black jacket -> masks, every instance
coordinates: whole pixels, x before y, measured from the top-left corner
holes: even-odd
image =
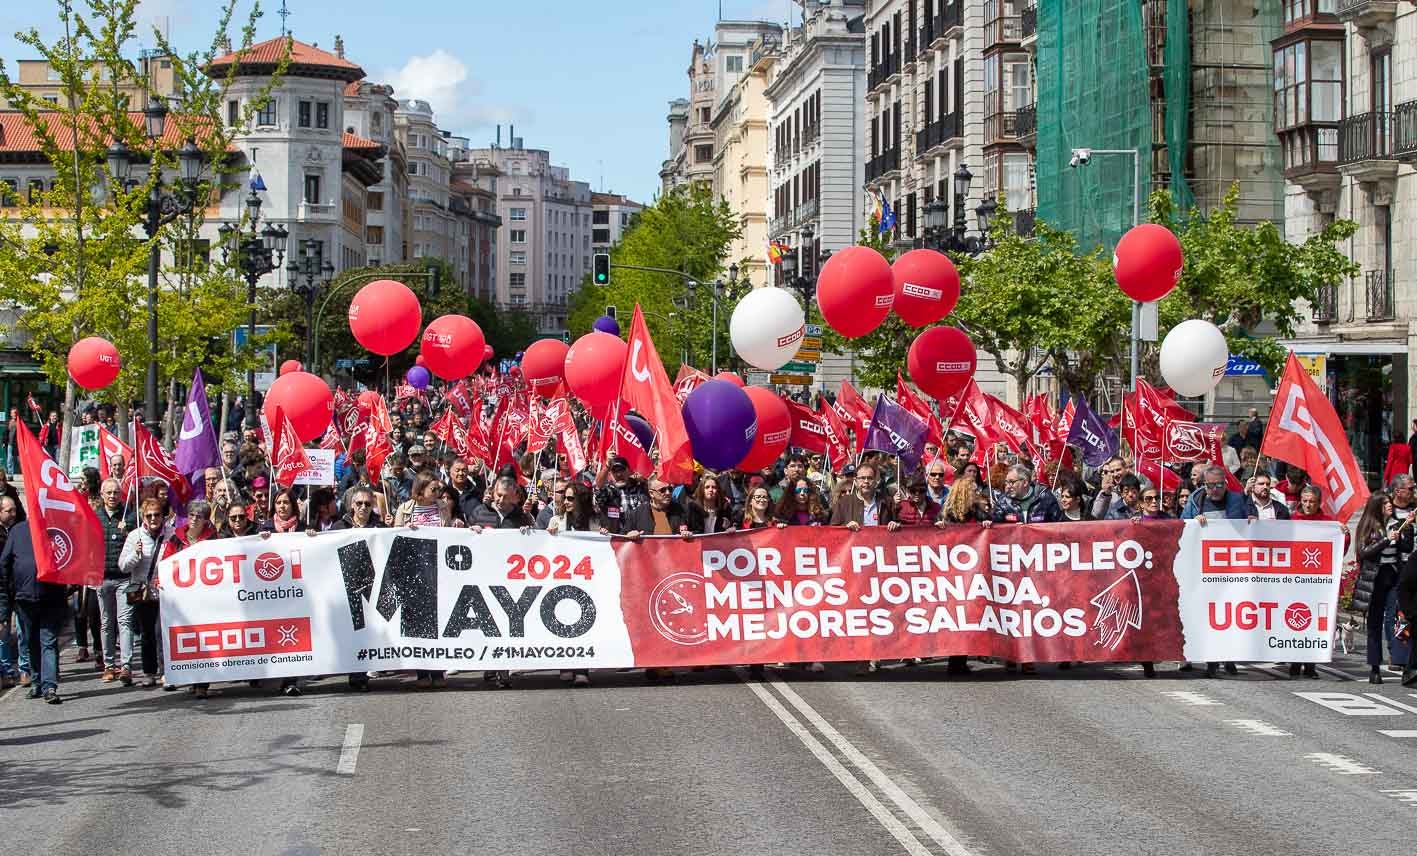
[[[695,500],[690,500],[683,516],[684,521],[694,534],[704,534],[706,524],[707,512]],[[735,529],[742,518],[732,514],[731,505],[726,504],[724,510],[720,512],[716,527],[716,532],[729,531]]]
[[[1400,566],[1395,563],[1385,563],[1381,561],[1382,554],[1389,545],[1387,538],[1379,531],[1379,536],[1367,545],[1356,545],[1356,554],[1360,567],[1359,574],[1355,582],[1352,600],[1352,609],[1361,613],[1366,613],[1379,580],[1383,575],[1388,575],[1388,585],[1395,580]]]
[[[15,601],[63,606],[66,601],[67,586],[43,582],[37,580],[37,567],[28,524],[14,527],[10,532],[4,548],[0,553],[0,615],[8,615]]]
[[[104,563],[104,579],[128,577],[118,568],[118,559],[129,532],[136,528],[136,515],[130,510],[125,514],[122,508],[111,514],[101,505],[95,510],[103,532],[105,552]]]
[[[992,517],[995,523],[1024,523],[1057,522],[1062,519],[1062,513],[1053,494],[1037,483],[1030,486],[1029,493],[1021,502],[1005,493],[998,493]],[[1027,503],[1027,511],[1022,507]]]
[[[1403,566],[1397,582],[1397,598],[1398,606],[1407,617],[1417,615],[1417,553],[1414,553]]]
[[[1290,510],[1282,503],[1277,500],[1271,499],[1271,503],[1275,513],[1275,519],[1288,521],[1291,517]],[[1256,505],[1253,500],[1247,497],[1247,512],[1249,517],[1258,518],[1258,510]]]
[[[347,514],[337,520],[331,528],[331,531],[339,531],[362,528],[384,528],[384,524],[377,512],[371,510],[370,522],[365,527],[359,527],[355,525],[352,518],[352,514]]]
[[[509,514],[504,517],[493,507],[484,503],[476,508],[471,518],[466,521],[469,526],[480,526],[484,528],[499,529],[519,529],[525,527],[532,527],[534,522],[520,504]]]
[[[635,507],[620,519],[620,526],[619,530],[606,526],[608,530],[618,534],[623,534],[634,531],[638,531],[646,535],[654,534],[654,520],[652,507],[649,502]],[[671,503],[666,511],[668,525],[672,534],[678,535],[680,526],[687,524],[684,512],[677,504]]]
[[[470,523],[477,508],[484,504],[483,499],[486,492],[486,485],[481,479],[469,473],[469,484],[467,489],[458,493],[456,504],[457,516],[465,522]],[[457,490],[454,486],[453,491]]]

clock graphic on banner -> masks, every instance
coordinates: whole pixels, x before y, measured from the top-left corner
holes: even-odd
[[[667,640],[682,645],[696,645],[708,641],[706,609],[702,581],[696,573],[682,572],[670,575],[658,583],[651,593],[649,609],[651,621],[655,629]]]

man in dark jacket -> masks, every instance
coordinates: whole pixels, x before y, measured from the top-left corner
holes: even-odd
[[[376,509],[373,489],[367,486],[355,487],[348,497],[349,510],[330,528],[336,531],[365,528],[382,528],[384,524]]]
[[[1285,505],[1274,498],[1271,489],[1271,478],[1267,473],[1259,472],[1252,478],[1247,498],[1249,504],[1247,515],[1250,519],[1271,520],[1290,520],[1290,511]]]
[[[856,470],[854,478],[854,490],[842,495],[833,506],[830,525],[843,525],[854,532],[864,526],[884,526],[891,531],[898,529],[900,524],[896,521],[894,503],[880,491],[875,467],[870,464],[864,464]]]
[[[1031,471],[1027,467],[1015,464],[1009,468],[1005,481],[1005,490],[998,498],[992,514],[992,523],[1046,523],[1057,522],[1062,519],[1062,513],[1053,494],[1044,487],[1033,482]]]
[[[477,531],[485,528],[498,529],[530,529],[533,525],[533,521],[523,508],[524,500],[522,489],[514,478],[502,477],[494,484],[492,502],[480,505],[467,522],[470,527]]]
[[[449,466],[449,485],[457,494],[456,504],[459,518],[469,523],[477,508],[483,505],[486,492],[486,485],[482,478],[476,474],[465,460],[458,458]]]
[[[111,478],[102,483],[100,490],[101,502],[97,514],[103,533],[105,549],[104,568],[104,580],[98,591],[103,638],[102,651],[105,667],[102,677],[102,682],[113,682],[119,675],[117,664],[130,662],[132,658],[131,607],[126,601],[124,590],[128,583],[128,577],[119,567],[119,556],[129,532],[136,527],[136,515],[122,504],[120,482]]]
[[[0,555],[0,615],[7,615],[13,607],[18,616],[28,643],[30,661],[38,671],[38,680],[33,682],[28,694],[29,698],[44,698],[49,704],[59,704],[62,700],[58,693],[59,669],[59,635],[69,614],[65,586],[41,582],[37,578],[37,565],[28,524],[12,529]]]
[[[643,535],[666,535],[689,534],[690,530],[683,509],[672,500],[672,486],[656,478],[651,478],[648,489],[649,502],[634,508],[622,519],[623,533],[626,537],[637,538]]]
[[[595,494],[595,504],[604,528],[612,534],[623,534],[632,530],[624,524],[626,516],[636,508],[648,502],[648,493],[644,483],[634,476],[629,469],[627,458],[616,456],[609,461],[608,468],[611,482],[599,488]]]

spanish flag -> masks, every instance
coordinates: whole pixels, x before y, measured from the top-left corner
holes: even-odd
[[[785,254],[791,251],[788,245],[778,241],[770,241],[768,248],[768,259],[771,264],[776,264],[780,263]]]

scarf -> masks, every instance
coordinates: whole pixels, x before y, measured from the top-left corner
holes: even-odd
[[[278,517],[272,517],[272,525],[275,532],[281,533],[294,531],[299,522],[299,516],[293,515],[284,521]]]

